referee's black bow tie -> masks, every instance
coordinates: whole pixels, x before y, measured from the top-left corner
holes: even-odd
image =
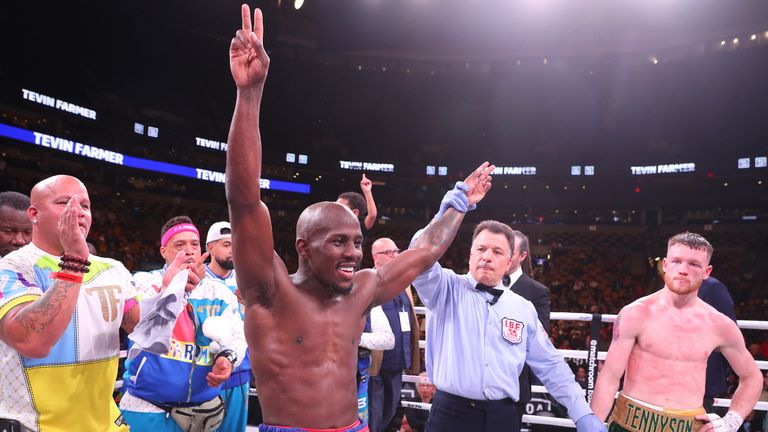
[[[475,288],[476,290],[486,292],[493,295],[493,300],[488,301],[490,305],[494,305],[498,301],[499,297],[503,294],[503,290],[494,288],[481,283],[478,283]]]

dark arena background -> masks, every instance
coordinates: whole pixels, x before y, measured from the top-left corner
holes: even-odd
[[[670,236],[686,230],[702,233],[715,247],[712,274],[729,287],[739,320],[768,320],[768,5],[765,1],[667,0],[305,0],[274,0],[251,3],[265,12],[265,42],[271,61],[260,118],[264,151],[264,199],[271,212],[277,251],[293,273],[297,265],[294,240],[297,215],[309,204],[359,189],[362,173],[372,180],[379,217],[364,248],[364,266],[371,267],[370,242],[388,236],[401,247],[436,214],[442,195],[485,159],[497,165],[491,192],[467,220],[442,264],[465,272],[473,224],[492,217],[530,236],[535,278],[551,288],[552,311],[616,314],[622,306],[663,286],[656,269]],[[215,221],[228,219],[224,185],[226,142],[235,94],[227,57],[230,39],[240,24],[239,1],[15,2],[4,5],[0,25],[3,43],[0,70],[0,189],[28,193],[36,182],[54,174],[72,174],[87,183],[93,205],[93,225],[88,239],[102,256],[119,259],[133,272],[163,266],[158,250],[160,226],[173,215],[188,214],[203,231]],[[590,329],[587,322],[553,321],[551,339],[563,350],[588,350]],[[768,357],[768,332],[744,329],[745,340],[758,361]],[[597,346],[604,352],[610,339],[610,325],[602,325]],[[586,364],[585,358],[573,358],[573,367]]]

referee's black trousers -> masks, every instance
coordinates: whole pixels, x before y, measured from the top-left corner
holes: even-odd
[[[426,428],[426,432],[496,432],[501,431],[520,432],[520,424],[515,402],[509,398],[495,401],[469,399],[438,390],[433,397],[432,404]]]

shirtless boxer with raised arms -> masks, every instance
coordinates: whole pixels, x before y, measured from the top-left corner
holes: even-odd
[[[592,407],[598,418],[605,419],[612,406],[621,376],[625,375],[623,389],[617,400],[608,431],[631,431],[654,432],[679,431],[737,431],[743,420],[753,409],[761,391],[761,374],[746,348],[741,332],[734,322],[698,298],[697,293],[702,281],[708,277],[712,269],[709,263],[713,250],[709,242],[698,234],[686,232],[669,238],[667,255],[663,262],[665,287],[655,293],[637,300],[621,310],[614,325],[613,337],[604,366],[598,378],[592,400]],[[741,381],[733,397],[729,412],[722,418],[714,414],[705,414],[701,406],[705,389],[705,375],[709,354],[718,349],[726,358]]]
[[[282,260],[275,254],[270,214],[260,195],[262,149],[259,128],[260,101],[270,61],[263,47],[263,21],[260,9],[255,11],[252,28],[249,7],[242,5],[242,29],[238,30],[230,48],[230,66],[237,88],[236,104],[228,141],[226,189],[232,230],[239,234],[232,239],[238,286],[246,305],[245,328],[265,424],[258,427],[260,431],[306,430],[310,428],[364,432],[368,428],[357,419],[356,377],[357,349],[367,310],[393,298],[418,275],[434,264],[451,243],[465,214],[446,206],[450,198],[463,200],[457,207],[466,209],[482,199],[491,186],[489,173],[495,168],[485,162],[466,179],[467,194],[447,196],[443,203],[444,214],[424,232],[418,244],[378,270],[354,271],[362,256],[362,237],[358,221],[350,210],[341,204],[329,202],[317,203],[304,210],[297,223],[296,247],[299,257],[299,268],[295,274],[289,274]]]

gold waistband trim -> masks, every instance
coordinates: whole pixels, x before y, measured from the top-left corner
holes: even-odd
[[[704,421],[696,420],[693,416],[706,413],[703,409],[689,410],[657,409],[641,402],[627,397],[619,393],[615,405],[614,410],[609,423],[615,423],[627,430],[635,432],[697,432],[704,425]]]

